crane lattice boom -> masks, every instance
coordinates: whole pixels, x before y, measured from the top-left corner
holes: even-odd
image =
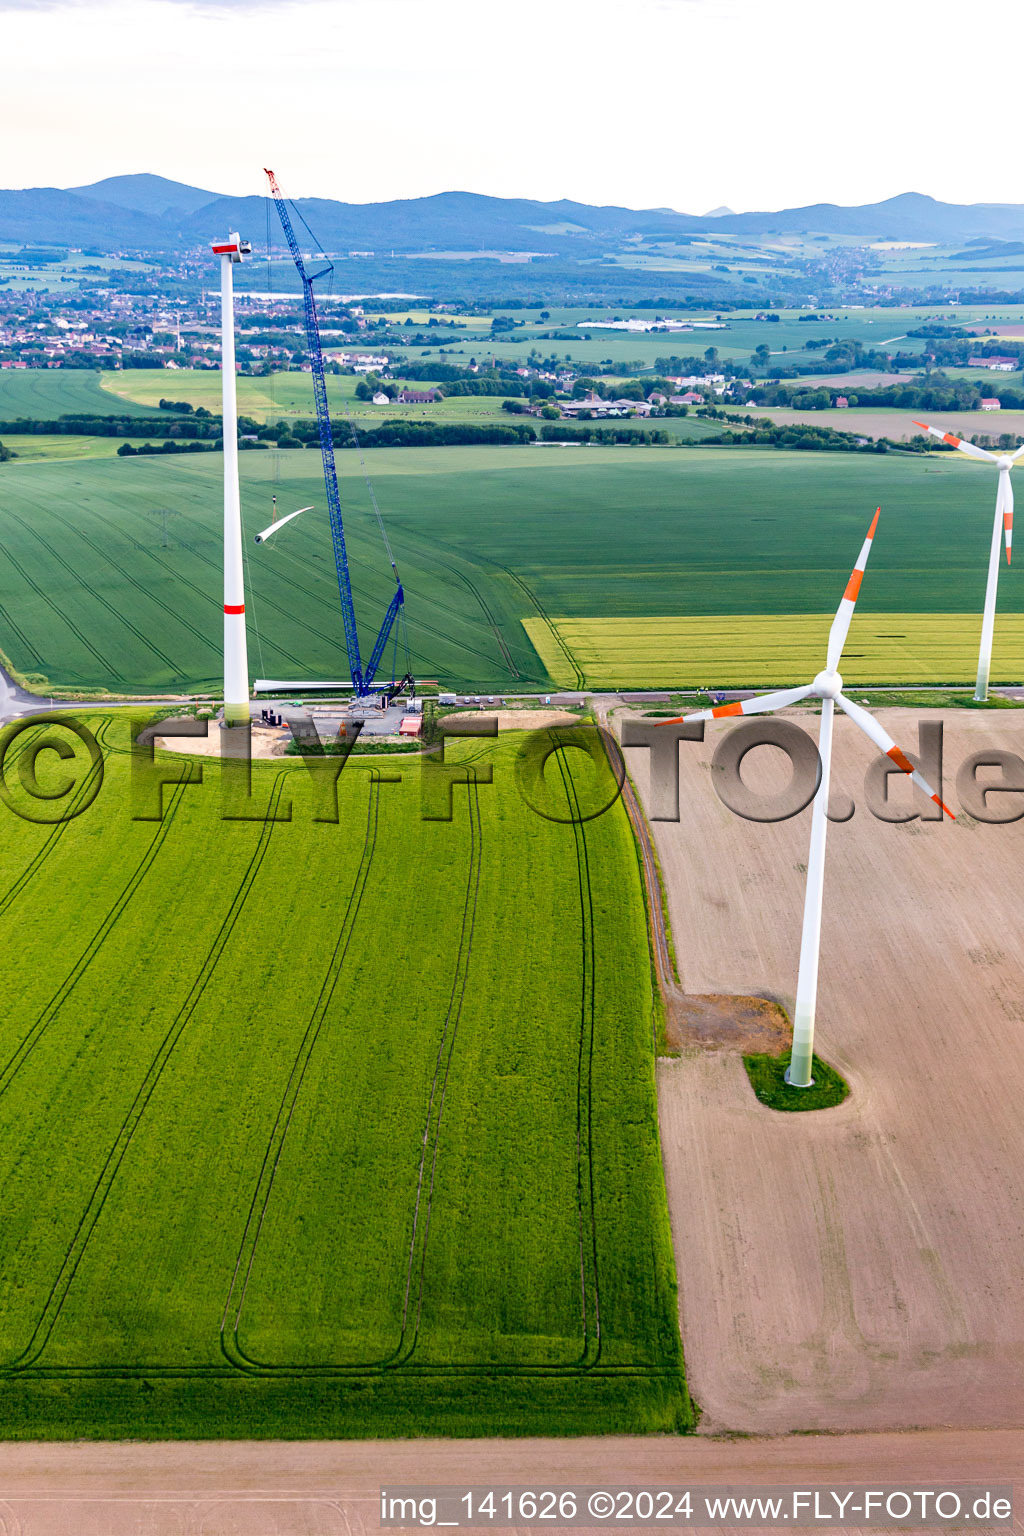
[[[302,284],[305,330],[310,360],[327,499],[348,659],[354,690],[358,697],[369,693],[397,618],[404,602],[404,591],[395,569],[396,587],[367,665],[363,668],[353,601],[335,460],[332,428],[328,407],[325,374],[313,285],[316,278],[333,269],[330,263],[312,276],[308,271],[297,241],[288,209],[273,171],[264,168],[290,252]]]

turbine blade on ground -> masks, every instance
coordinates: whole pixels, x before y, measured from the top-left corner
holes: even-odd
[[[839,705],[879,749],[884,753],[926,793],[951,819],[956,820],[953,812],[945,805],[920,773],[873,716],[861,707],[840,693],[837,698]]]
[[[691,723],[721,718],[755,714],[782,708],[806,698],[813,690],[813,685],[808,685],[777,691],[686,715],[658,722],[658,726],[679,723]]]
[[[848,634],[858,594],[880,514],[878,507],[830,629],[826,666],[828,671],[833,672],[837,669]]]
[[[949,433],[943,432],[941,428],[933,427],[919,421],[914,421],[914,425],[921,427],[924,431],[953,447],[963,451],[966,455],[993,462],[997,462],[998,456],[973,444],[960,439]]]

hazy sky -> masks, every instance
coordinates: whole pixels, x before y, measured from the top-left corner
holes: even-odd
[[[1019,78],[1007,64],[1007,48],[1022,26],[1016,0],[966,7],[958,0],[601,0],[1,0],[5,66],[1,108],[4,186],[73,185],[131,171],[151,171],[218,191],[263,192],[262,165],[273,165],[287,193],[368,201],[453,189],[699,212],[724,203],[739,211],[825,201],[857,204],[913,189],[952,201],[1024,201]]]

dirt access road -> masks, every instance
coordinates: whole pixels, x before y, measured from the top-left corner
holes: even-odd
[[[0,1445],[0,1531],[6,1536],[350,1536],[379,1531],[379,1488],[404,1484],[499,1484],[537,1488],[585,1484],[593,1487],[744,1483],[827,1485],[829,1481],[934,1487],[957,1481],[1016,1482],[1015,1508],[1024,1502],[1024,1438],[1019,1432],[943,1432],[895,1435],[815,1436],[729,1441],[695,1438],[319,1443],[235,1443]],[[651,1529],[635,1523],[578,1528],[584,1533]],[[1018,1512],[1014,1530],[1024,1529]]]
[[[1024,923],[1024,825],[885,824],[863,807],[863,774],[874,750],[843,717],[836,726],[835,787],[861,802],[857,815],[829,829],[818,1019],[818,1051],[844,1073],[854,1090],[844,1106],[806,1116],[776,1114],[755,1101],[737,1053],[693,1048],[659,1066],[660,1111],[689,1379],[708,1427],[760,1433],[947,1425],[1024,1426]],[[689,993],[762,994],[793,1006],[810,812],[778,825],[748,823],[728,811],[711,788],[710,759],[721,724],[708,727],[706,744],[683,743],[680,752],[680,823],[653,823],[683,985]],[[1024,752],[1024,721],[1012,713],[946,711],[946,799],[963,758],[987,744]],[[905,749],[917,748],[916,713],[889,710],[879,716]],[[744,763],[745,778],[772,777],[764,763],[782,756],[763,748]],[[642,798],[646,788],[647,752],[629,748],[625,753]],[[901,781],[895,799],[909,806],[913,787]]]

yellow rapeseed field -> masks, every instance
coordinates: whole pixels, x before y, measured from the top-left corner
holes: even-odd
[[[562,686],[639,687],[757,686],[808,681],[823,665],[832,615],[773,615],[555,618],[550,625],[537,616],[523,622],[550,675]],[[855,615],[841,668],[843,676],[852,684],[970,683],[975,678],[981,614],[871,614]],[[997,616],[993,672],[995,682],[1020,682],[1024,676],[1024,615]]]

